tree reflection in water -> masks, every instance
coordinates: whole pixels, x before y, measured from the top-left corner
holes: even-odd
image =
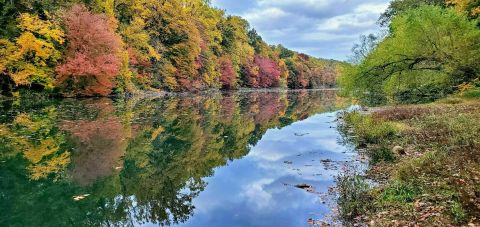
[[[157,98],[120,100],[98,99],[51,101],[31,104],[22,100],[22,110],[17,104],[4,102],[0,104],[0,188],[0,226],[4,226],[133,225],[144,223],[168,225],[184,222],[195,212],[192,200],[208,186],[202,178],[214,175],[214,169],[225,165],[230,161],[244,157],[270,128],[281,128],[308,117],[313,114],[329,110],[335,106],[335,91],[300,91],[296,92],[253,92],[199,95],[176,95]],[[71,196],[89,194],[86,200],[74,201]]]

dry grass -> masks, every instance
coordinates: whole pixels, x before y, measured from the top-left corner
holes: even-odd
[[[451,225],[480,224],[480,167],[480,100],[463,100],[459,102],[441,102],[433,104],[410,106],[399,106],[378,109],[370,115],[353,115],[354,121],[349,121],[349,117],[344,117],[351,126],[350,132],[355,134],[357,139],[372,132],[384,132],[385,124],[392,125],[402,125],[406,127],[395,128],[397,136],[393,136],[391,131],[387,134],[377,133],[375,140],[367,141],[366,148],[375,150],[379,147],[391,147],[395,145],[401,145],[406,148],[406,154],[398,156],[393,163],[386,162],[374,163],[369,175],[387,181],[370,190],[372,200],[363,202],[375,204],[373,208],[368,208],[366,220],[375,220],[375,225],[397,225],[444,226]],[[366,125],[358,122],[371,122],[376,123]],[[388,135],[387,139],[382,137]]]

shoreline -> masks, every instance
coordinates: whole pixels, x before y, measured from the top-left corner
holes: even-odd
[[[339,190],[342,218],[349,224],[367,223],[371,225],[390,226],[439,226],[443,225],[458,226],[463,225],[476,226],[480,225],[480,143],[478,139],[480,135],[480,99],[449,98],[428,104],[389,106],[369,108],[365,111],[347,112],[341,116],[341,129],[349,142],[356,146],[355,150],[368,156],[370,160],[369,169],[364,173],[355,173],[340,180]],[[361,179],[360,183],[352,179]]]
[[[156,97],[175,96],[198,95],[206,95],[216,93],[226,94],[231,93],[240,93],[263,92],[290,92],[313,91],[338,91],[340,88],[323,88],[301,89],[270,88],[241,88],[236,90],[231,90],[209,89],[200,91],[192,92],[180,92],[158,91],[139,91],[134,93],[118,95],[100,96],[88,96],[68,97],[51,95],[43,93],[33,93],[27,94],[33,96],[40,96],[45,98],[60,99],[77,99],[100,98],[124,98],[128,99],[135,98],[151,98]],[[17,97],[9,97],[0,95],[0,101],[15,100]],[[19,97],[21,98],[24,96],[20,95]]]

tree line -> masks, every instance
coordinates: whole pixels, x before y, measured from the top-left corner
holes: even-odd
[[[480,19],[480,1],[471,0],[394,0],[378,22],[385,28],[383,32],[362,37],[361,42],[353,48],[352,65],[346,69],[344,74],[340,79],[343,94],[353,96],[369,104],[380,104],[388,102],[399,103],[413,103],[428,102],[465,89],[478,89],[480,73]]]
[[[280,45],[268,45],[256,31],[250,27],[248,22],[240,17],[226,15],[224,11],[211,6],[209,0],[106,0],[22,0],[18,1],[0,1],[0,88],[3,95],[12,96],[23,90],[70,96],[106,96],[112,94],[136,93],[140,91],[195,91],[209,89],[236,89],[241,87],[258,88],[282,87],[287,88],[314,88],[335,86],[336,75],[341,71],[337,62],[319,59],[289,50]]]

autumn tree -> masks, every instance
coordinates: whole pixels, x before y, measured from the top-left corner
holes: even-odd
[[[254,61],[257,66],[258,64],[259,70],[259,87],[266,88],[279,86],[280,77],[281,75],[281,71],[279,67],[276,62],[271,59],[257,55],[255,55]]]
[[[239,73],[242,65],[247,63],[253,61],[254,54],[255,52],[253,48],[249,43],[248,33],[249,25],[247,21],[239,17],[230,16],[220,23],[222,34],[222,45],[224,53],[231,56],[234,67],[237,74]]]
[[[114,79],[118,75],[121,63],[119,54],[122,43],[120,39],[115,33],[113,28],[105,16],[93,14],[87,10],[85,6],[79,5],[74,5],[63,17],[66,28],[66,38],[68,42],[68,46],[66,52],[66,58],[65,62],[57,67],[58,76],[57,82],[63,86],[65,95],[83,95],[87,96],[98,95],[104,96],[110,94],[114,85]]]
[[[220,79],[222,86],[223,89],[227,89],[228,90],[232,89],[236,87],[236,74],[231,60],[227,57],[223,57],[219,59],[219,64],[221,75]]]
[[[199,58],[196,59],[199,67],[199,75],[201,78],[204,86],[213,88],[221,86],[219,81],[221,74],[217,69],[217,60],[222,54],[222,49],[221,45],[222,39],[222,33],[218,26],[224,18],[224,11],[210,6],[209,1],[201,0],[185,0],[181,2],[187,13],[193,21],[200,34],[200,44],[201,52]]]
[[[196,91],[209,88],[264,87],[277,86],[281,87],[304,88],[314,80],[320,81],[317,67],[314,62],[315,58],[300,54],[281,46],[269,46],[244,18],[236,16],[227,16],[223,10],[213,7],[209,0],[93,0],[86,1],[70,0],[22,0],[20,1],[0,1],[0,85],[3,94],[11,94],[12,90],[23,88],[45,91],[60,91],[67,96],[89,96],[127,93],[133,94],[140,90]],[[60,18],[64,23],[63,29],[57,25]],[[64,40],[63,30],[66,32],[66,43]],[[82,2],[86,5],[73,5]]]
[[[22,33],[22,29],[18,26],[17,20],[18,16],[22,14],[26,14],[38,16],[39,19],[44,20],[48,19],[52,17],[51,13],[53,13],[57,10],[67,5],[76,0],[64,0],[60,1],[56,0],[18,0],[12,1],[6,0],[2,0],[0,3],[0,38],[6,38],[17,37]]]
[[[253,61],[251,62],[247,62],[241,66],[241,77],[242,85],[246,87],[254,88],[258,88],[259,86],[259,68]]]
[[[267,43],[264,42],[262,38],[257,32],[255,29],[251,29],[248,33],[249,44],[254,48],[256,54],[264,55],[265,56],[269,54],[271,48],[269,47]]]
[[[53,68],[62,56],[62,54],[58,49],[60,45],[64,43],[64,36],[63,32],[57,24],[48,20],[41,20],[38,16],[25,13],[19,16],[17,20],[21,35],[12,42],[6,39],[0,39],[0,71],[6,76],[10,77],[16,86],[32,87],[38,87],[41,89],[53,90],[54,86],[54,72]]]
[[[479,16],[480,14],[480,2],[475,0],[448,0],[446,1],[449,5],[453,5],[458,12],[465,13],[472,18],[475,18]]]
[[[162,1],[156,1],[146,4],[147,12],[145,17],[146,27],[152,39],[152,46],[155,48],[163,49],[163,59],[155,66],[160,74],[161,87],[168,90],[175,91],[195,90],[201,80],[198,76],[198,70],[200,66],[197,61],[201,52],[200,44],[201,40],[199,31],[187,13],[187,9],[183,7],[178,1],[170,0],[164,0]]]

